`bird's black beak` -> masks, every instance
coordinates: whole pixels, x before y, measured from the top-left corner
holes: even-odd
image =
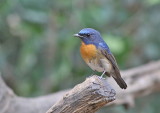
[[[72,36],[81,38],[82,36],[78,34],[75,34]]]

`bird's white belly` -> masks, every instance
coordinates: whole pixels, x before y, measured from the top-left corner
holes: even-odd
[[[108,60],[109,59],[100,59],[98,62],[95,58],[95,60],[91,60],[91,61],[87,63],[89,67],[93,70],[100,72],[107,71],[105,72],[110,72],[112,70],[112,66]]]
[[[102,72],[105,70],[97,64],[96,64],[92,62],[88,63],[87,63],[90,68],[95,71]]]

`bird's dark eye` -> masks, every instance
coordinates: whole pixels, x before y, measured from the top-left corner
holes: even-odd
[[[89,33],[85,35],[87,35],[88,38],[90,35]]]

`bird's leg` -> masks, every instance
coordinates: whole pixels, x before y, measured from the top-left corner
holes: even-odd
[[[101,74],[100,78],[103,78],[103,74],[104,75],[106,71],[103,71],[102,76]]]

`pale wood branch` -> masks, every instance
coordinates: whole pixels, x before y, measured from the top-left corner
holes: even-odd
[[[50,108],[46,113],[93,113],[103,106],[112,101],[116,99],[115,98],[116,93],[114,89],[108,84],[106,80],[101,78],[98,76],[95,75],[88,78],[82,83],[78,85],[76,85],[73,89],[68,92],[62,97],[60,101],[59,101]]]
[[[117,98],[116,101],[113,102],[112,105],[122,105],[122,104],[127,106],[128,107],[134,107],[135,103],[135,98],[137,98],[143,96],[148,95],[152,93],[160,91],[160,61],[155,61],[157,62],[151,62],[148,64],[144,65],[134,68],[125,71],[121,71],[123,77],[127,83],[128,84],[128,88],[124,91],[118,88],[117,89],[114,83],[113,82],[115,81],[111,81],[112,86],[116,89],[117,94]]]
[[[107,104],[108,105],[125,105],[133,107],[135,98],[142,97],[140,96],[148,95],[157,91],[160,91],[160,61],[156,61],[139,67],[128,69],[130,70],[121,71],[122,75],[126,82],[127,82],[128,86],[127,90],[121,90],[117,85],[113,79],[109,80],[108,81],[116,91],[117,92],[116,96],[116,100],[112,102]],[[48,109],[62,98],[69,90],[66,90],[62,91],[49,95],[42,96],[33,98],[28,98],[16,96],[12,90],[5,84],[1,77],[0,78],[0,112],[3,113],[45,113]]]

